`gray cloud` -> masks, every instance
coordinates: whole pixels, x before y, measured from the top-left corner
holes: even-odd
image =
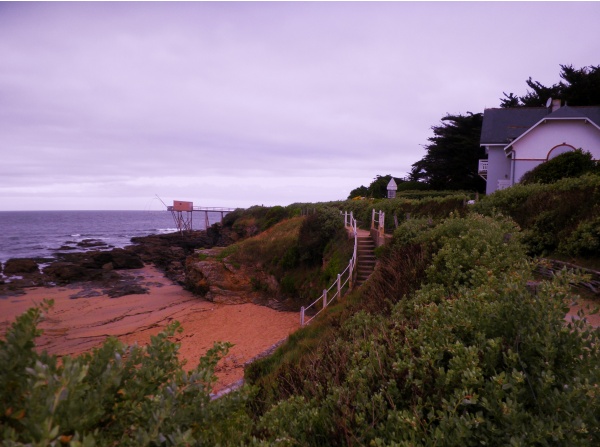
[[[344,199],[350,190],[379,174],[405,175],[421,156],[431,130],[446,113],[478,112],[498,105],[503,90],[523,94],[528,76],[547,84],[558,82],[559,64],[598,65],[600,33],[595,23],[600,9],[599,3],[211,3],[2,3],[0,12],[0,209],[140,208],[157,193],[166,199],[192,200],[208,205],[286,204],[297,201]]]

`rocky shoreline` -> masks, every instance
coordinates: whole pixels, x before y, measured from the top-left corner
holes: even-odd
[[[164,273],[166,277],[185,287],[185,259],[198,248],[208,248],[216,246],[225,246],[235,241],[234,237],[216,228],[211,228],[206,231],[193,231],[185,234],[173,233],[131,238],[132,245],[121,248],[113,248],[95,240],[84,240],[78,248],[86,251],[73,252],[62,247],[56,250],[52,257],[28,258],[13,258],[0,265],[0,297],[23,295],[25,288],[61,286],[77,283],[93,283],[94,287],[104,289],[109,296],[116,297],[132,294],[146,293],[145,288],[136,283],[135,278],[130,272],[151,263]]]
[[[153,265],[171,281],[198,296],[209,301],[222,304],[255,303],[278,310],[299,310],[280,298],[279,285],[274,277],[252,266],[234,266],[221,256],[222,249],[243,237],[230,229],[216,225],[207,230],[187,232],[183,235],[179,233],[162,234],[131,238],[131,245],[119,249],[103,245],[101,241],[87,240],[79,248],[87,251],[57,250],[53,259],[43,258],[26,258],[10,259],[0,267],[0,298],[23,295],[27,288],[78,285],[84,289],[70,298],[90,298],[101,295],[117,298],[122,296],[148,293],[148,288],[134,270]]]

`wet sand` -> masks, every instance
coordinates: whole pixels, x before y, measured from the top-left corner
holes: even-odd
[[[244,363],[267,350],[299,328],[299,312],[282,312],[250,303],[231,305],[211,303],[193,295],[164,277],[162,273],[150,265],[141,269],[130,272],[138,276],[140,284],[148,288],[150,293],[111,298],[81,284],[64,287],[26,289],[25,295],[0,299],[0,337],[17,316],[45,298],[54,299],[54,306],[39,326],[45,332],[37,341],[38,347],[56,355],[78,355],[100,345],[107,336],[114,336],[126,343],[148,344],[151,336],[160,332],[169,323],[176,320],[181,323],[184,331],[174,337],[181,345],[179,352],[181,358],[187,360],[186,369],[191,369],[197,366],[199,358],[209,350],[215,341],[230,342],[234,345],[219,363],[216,370],[218,379],[215,392],[243,378],[243,367]],[[75,295],[91,296],[73,299]]]

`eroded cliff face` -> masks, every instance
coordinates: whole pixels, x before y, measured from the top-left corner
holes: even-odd
[[[223,246],[209,249],[200,249],[186,259],[185,268],[185,287],[195,294],[199,295],[212,302],[228,304],[238,304],[250,302],[259,303],[272,300],[277,296],[279,288],[277,281],[273,276],[266,273],[256,266],[240,265],[232,263],[227,257],[222,257]]]

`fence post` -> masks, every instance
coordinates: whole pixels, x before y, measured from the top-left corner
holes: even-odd
[[[327,289],[324,289],[323,292],[323,309],[327,307]]]
[[[385,223],[385,213],[380,210],[379,220],[380,220],[379,224],[380,236],[382,242],[380,243],[383,243],[384,239],[385,229],[384,231]]]
[[[301,327],[304,326],[305,312],[305,307],[303,306],[302,305],[300,313],[300,317]]]
[[[372,218],[371,225],[371,229],[375,228],[375,209],[373,209],[372,212]]]
[[[342,299],[341,298],[341,277],[339,273],[337,276],[337,282],[338,300]]]

